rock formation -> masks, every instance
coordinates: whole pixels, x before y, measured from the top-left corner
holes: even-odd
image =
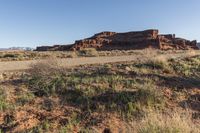
[[[93,36],[89,38],[81,40],[75,41],[75,43],[71,45],[56,45],[51,47],[49,46],[38,47],[36,50],[38,51],[57,50],[80,50],[86,48],[95,48],[98,50],[120,50],[139,49],[152,48],[164,50],[168,50],[172,49],[179,50],[198,49],[197,45],[197,41],[191,41],[184,39],[180,38],[176,38],[174,34],[169,34],[165,35],[159,34],[159,31],[157,30],[152,29],[152,30],[139,31],[135,32],[120,33],[112,32],[103,32],[96,34]]]
[[[54,45],[52,46],[41,46],[36,48],[36,51],[67,51],[71,49],[72,45]]]
[[[197,43],[197,46],[200,50],[200,43]]]

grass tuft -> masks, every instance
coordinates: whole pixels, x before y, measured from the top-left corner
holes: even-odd
[[[185,114],[181,115],[180,113],[175,113],[171,116],[165,116],[159,113],[158,114],[154,113],[149,113],[145,118],[141,123],[141,124],[138,129],[138,132],[141,133],[198,133],[200,130],[200,128],[192,122],[191,118]]]

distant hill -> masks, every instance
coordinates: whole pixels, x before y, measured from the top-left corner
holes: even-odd
[[[9,50],[5,48],[4,48],[0,48],[0,51]]]
[[[0,51],[13,50],[18,50],[31,51],[35,49],[28,47],[11,47],[9,48],[0,48]]]

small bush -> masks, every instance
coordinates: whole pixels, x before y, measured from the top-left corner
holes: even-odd
[[[36,62],[38,63],[33,64],[30,66],[30,70],[28,72],[31,76],[32,77],[41,77],[45,78],[44,77],[48,78],[48,76],[55,75],[59,74],[60,72],[61,70],[62,72],[62,68],[56,59],[46,59],[48,60],[43,60]]]
[[[16,54],[7,54],[3,55],[3,58],[17,58],[19,56]]]
[[[77,53],[75,52],[71,52],[66,56],[69,58],[74,58],[78,57]]]
[[[79,56],[93,57],[99,56],[98,55],[98,53],[96,49],[94,48],[87,48],[83,49],[79,51],[77,52],[79,52]]]
[[[66,74],[65,70],[61,67],[59,65],[57,61],[55,60],[47,60],[49,61],[45,61],[39,62],[34,65],[32,65],[30,71],[29,69],[29,73],[31,77],[29,80],[29,87],[36,95],[41,96],[45,95],[47,96],[55,94],[61,91],[65,88],[65,78]]]

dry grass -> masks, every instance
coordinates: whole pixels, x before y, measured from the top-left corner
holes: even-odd
[[[145,119],[142,120],[138,128],[138,132],[141,133],[199,133],[200,131],[200,127],[198,124],[194,124],[194,123],[191,119],[190,115],[187,113],[182,114],[179,112],[174,113],[170,113],[170,115],[165,115],[158,113],[157,115],[154,111],[154,113],[151,113],[146,116]]]
[[[186,56],[189,57],[196,56],[198,53],[198,51],[194,50],[190,50],[186,51]]]
[[[164,51],[153,49],[135,50],[121,50],[103,51],[96,51],[96,49],[92,48],[88,48],[79,51],[73,52],[75,51],[46,51],[42,52],[32,51],[0,51],[0,61],[19,61],[28,60],[41,59],[45,59],[53,57],[60,58],[67,58],[86,57],[107,56],[113,56],[132,55],[142,55],[146,57],[147,59],[150,55],[152,57],[155,57],[159,55],[174,54],[172,55],[183,54],[186,56],[190,56],[200,54],[200,51],[198,50],[185,50],[173,51],[175,50]]]
[[[18,114],[17,116],[13,115],[14,123],[8,124],[4,122],[2,118],[9,113],[9,111],[0,113],[0,127],[4,127],[4,131],[15,131],[9,125],[13,126],[20,120],[20,124],[15,126],[16,129],[27,123],[32,126],[22,128],[26,132],[95,132],[89,129],[97,128],[101,132],[106,129],[115,132],[126,132],[125,130],[114,131],[123,124],[127,124],[132,123],[132,127],[127,127],[127,132],[149,133],[198,133],[200,129],[198,123],[194,123],[191,116],[194,110],[188,106],[189,112],[181,108],[179,103],[189,99],[190,95],[199,94],[193,90],[199,87],[199,80],[200,70],[199,68],[200,56],[192,57],[185,59],[181,59],[177,61],[168,60],[166,56],[155,57],[148,59],[141,58],[140,61],[117,63],[112,63],[101,65],[87,65],[81,66],[71,69],[63,69],[56,59],[50,59],[46,61],[42,60],[32,66],[28,73],[28,80],[24,80],[25,89],[19,94],[20,87],[14,85],[23,83],[9,84],[17,88],[10,93],[11,98],[17,107],[14,113]],[[4,101],[5,97],[1,98],[1,91],[0,94],[0,111],[2,105],[4,111],[8,109],[5,106],[9,100]],[[181,94],[181,98],[174,98],[178,92]],[[170,110],[181,110],[184,112],[178,112],[174,113]],[[188,77],[184,76],[185,71],[189,73]],[[189,77],[197,77],[194,81]],[[173,66],[182,71],[178,72]],[[168,68],[171,73],[165,72]],[[147,51],[150,55],[152,51]],[[195,118],[195,121],[200,121]],[[175,89],[173,88],[179,88],[179,90]],[[26,116],[33,116],[30,118]],[[20,116],[18,112],[21,112]],[[28,121],[22,121],[26,119]],[[110,119],[111,123],[108,122]]]
[[[153,49],[150,48],[142,50],[144,52],[142,52],[145,56],[147,59],[150,55],[150,57],[156,57],[158,54],[158,50]]]
[[[70,58],[74,58],[78,57],[77,53],[76,52],[72,52],[66,57]]]
[[[28,73],[32,75],[33,76],[38,76],[47,77],[53,74],[55,74],[59,72],[60,71],[62,71],[62,67],[61,66],[56,58],[50,58],[52,59],[42,60],[38,60],[38,62],[34,64],[31,65],[29,71],[28,69]]]

